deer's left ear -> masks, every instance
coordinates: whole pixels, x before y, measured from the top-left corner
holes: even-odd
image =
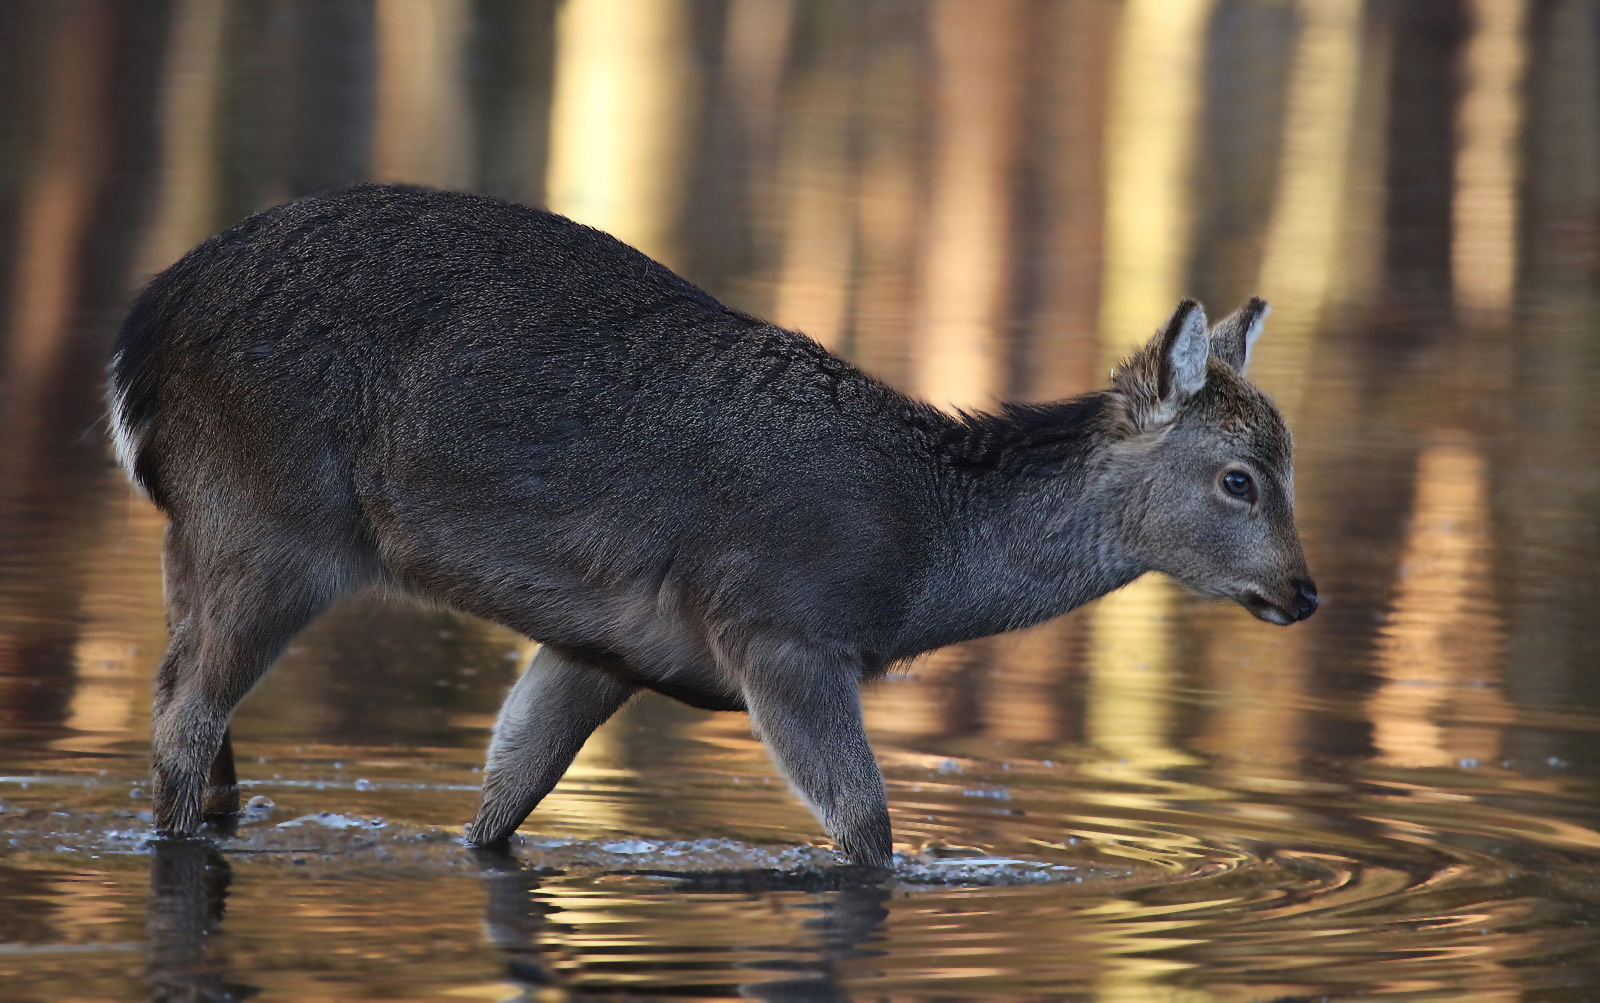
[[[1254,345],[1262,333],[1264,322],[1270,311],[1269,305],[1261,298],[1252,298],[1247,304],[1216,325],[1210,333],[1212,352],[1242,375],[1245,371]]]
[[[1198,302],[1187,299],[1181,302],[1159,336],[1158,361],[1158,398],[1163,405],[1174,408],[1203,387],[1206,379],[1207,363],[1211,348],[1205,312]]]
[[[1124,401],[1130,430],[1134,432],[1151,432],[1161,429],[1174,420],[1185,401],[1204,387],[1211,346],[1204,309],[1194,300],[1183,300],[1166,323],[1143,348],[1113,373],[1113,387]]]

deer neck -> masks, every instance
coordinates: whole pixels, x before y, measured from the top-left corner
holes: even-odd
[[[1041,623],[1130,583],[1147,570],[1126,546],[1123,528],[1130,502],[1105,473],[1111,459],[1106,395],[1092,395],[1045,408],[967,421],[968,442],[955,439],[941,460],[944,520],[916,592],[920,599],[909,613],[906,646],[922,650]]]

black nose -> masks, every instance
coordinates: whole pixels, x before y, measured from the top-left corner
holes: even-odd
[[[1302,621],[1308,618],[1315,613],[1319,605],[1318,594],[1315,584],[1309,579],[1303,579],[1296,586],[1297,594],[1295,602],[1296,619]]]

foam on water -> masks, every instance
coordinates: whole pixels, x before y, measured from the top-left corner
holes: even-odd
[[[492,854],[470,847],[458,829],[417,825],[346,813],[318,812],[280,821],[244,819],[233,836],[205,836],[224,856],[281,857],[301,866],[313,861],[352,868],[390,862],[450,869],[473,867],[488,871],[532,870],[546,873],[637,874],[691,879],[708,875],[763,874],[767,883],[787,876],[802,885],[827,872],[841,880],[882,881],[885,875],[848,864],[829,848],[751,843],[731,838],[582,840],[517,836],[512,854]],[[146,810],[109,813],[35,810],[6,812],[3,819],[9,849],[14,853],[144,854],[158,845]],[[916,853],[897,853],[889,881],[905,885],[988,887],[1124,877],[1131,873],[1106,867],[1022,859],[944,847],[932,847]]]

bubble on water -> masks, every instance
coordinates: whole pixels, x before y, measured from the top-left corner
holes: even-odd
[[[956,760],[949,758],[945,758],[940,764],[938,768],[938,772],[943,773],[959,773],[963,772],[961,765]]]
[[[1010,792],[1004,788],[975,788],[977,789],[963,790],[963,794],[970,797],[977,797],[1001,800],[1010,800]]]
[[[324,828],[338,830],[357,828],[379,828],[384,826],[382,819],[369,820],[358,817],[326,812],[322,812],[304,816],[278,824],[278,829],[308,825],[316,825]]]
[[[1561,768],[1567,766],[1567,762],[1556,756],[1550,756],[1547,760],[1547,765],[1553,768]]]
[[[946,859],[897,855],[895,867],[896,876],[906,883],[929,885],[1008,886],[1081,880],[1074,867],[1005,857],[959,857]]]
[[[365,778],[358,778],[355,782],[354,786],[357,791],[370,791],[373,787],[371,781]]]
[[[141,787],[133,787],[129,793],[129,797],[133,799],[142,799],[148,796],[146,791]]]
[[[658,848],[656,844],[642,840],[624,840],[600,845],[602,849],[612,853],[632,855],[653,852]]]
[[[1468,770],[1475,769],[1480,765],[1479,760],[1473,757],[1462,757],[1459,761],[1460,768]]]

